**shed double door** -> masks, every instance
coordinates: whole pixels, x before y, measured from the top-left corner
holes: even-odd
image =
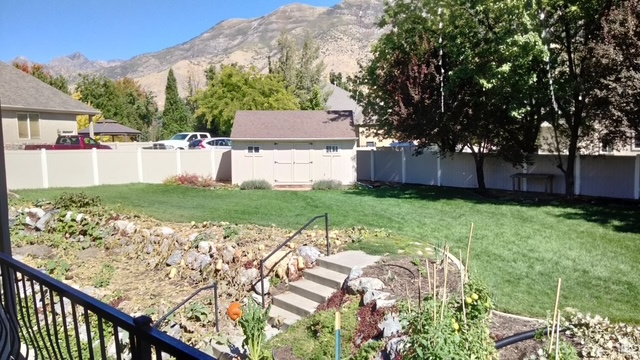
[[[311,153],[312,153],[313,143],[305,142],[285,143],[274,143],[274,179],[276,183],[312,183],[312,169],[313,163]]]

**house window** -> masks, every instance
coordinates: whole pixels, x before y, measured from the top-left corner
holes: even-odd
[[[258,146],[248,146],[248,153],[251,154],[259,154],[260,152],[260,147]]]
[[[613,144],[610,142],[612,141],[604,140],[601,143],[601,152],[606,153],[614,152],[613,151]]]
[[[339,146],[337,145],[327,145],[325,149],[325,153],[328,154],[337,155],[339,152]]]
[[[39,114],[35,113],[17,113],[18,125],[18,135],[19,139],[40,139]]]
[[[374,141],[367,141],[366,143],[366,147],[376,147],[376,142]]]

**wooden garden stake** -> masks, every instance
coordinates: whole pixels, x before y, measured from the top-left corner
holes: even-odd
[[[444,271],[444,277],[443,294],[441,312],[440,317],[442,322],[444,319],[444,309],[446,305],[447,285],[448,264],[448,259],[446,255],[448,252],[448,247],[445,247],[445,255],[444,262],[445,266]]]
[[[406,292],[407,296],[408,312],[411,313],[411,299],[409,293],[408,285],[405,285]]]
[[[418,311],[420,312],[422,311],[421,304],[422,295],[421,292],[421,272],[419,268],[418,271]]]
[[[467,251],[466,256],[466,260],[464,265],[465,267],[465,271],[466,275],[465,277],[468,281],[469,269],[469,263],[470,249],[473,235],[474,223],[471,223],[471,225],[468,243]]]
[[[464,292],[464,271],[460,271],[461,289],[462,302],[463,313],[463,317],[465,325],[466,325],[467,321],[466,314],[466,300]],[[462,257],[462,253],[460,249],[460,258]]]
[[[428,259],[425,259],[425,263],[427,272],[428,282],[428,288],[430,292],[431,290],[431,279],[429,265]]]
[[[560,311],[558,311],[558,317],[556,327],[556,352],[555,359],[559,359],[559,341],[560,323]]]
[[[433,310],[433,318],[434,324],[436,323],[437,311],[437,287],[436,289],[437,284],[437,280],[436,263],[434,263],[433,266],[434,276],[433,291],[433,305],[434,303]]]
[[[551,333],[549,344],[549,348],[548,353],[551,353],[552,348],[554,339],[554,333],[556,325],[556,321],[560,322],[558,316],[557,318],[558,312],[558,306],[560,294],[561,284],[561,278],[559,278],[558,281],[557,289],[557,293],[555,303],[553,318],[552,324]]]

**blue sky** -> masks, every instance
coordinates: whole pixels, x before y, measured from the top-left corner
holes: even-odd
[[[234,18],[251,18],[263,16],[284,5],[296,2],[327,7],[339,4],[339,0],[133,0],[0,0],[0,61],[9,62],[20,55],[38,63],[48,63],[54,58],[80,52],[92,60],[128,59],[140,54],[158,51],[188,41],[204,32],[223,20]]]

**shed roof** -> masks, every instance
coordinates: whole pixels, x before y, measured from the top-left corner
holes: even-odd
[[[3,108],[20,111],[35,111],[59,113],[67,113],[79,115],[93,115],[101,113],[92,107],[72,98],[72,97],[32,76],[10,65],[0,61],[0,100]]]
[[[268,140],[277,139],[281,140],[288,139],[292,140],[329,139],[357,139],[353,124],[353,114],[351,110],[333,111],[291,110],[284,111],[237,111],[230,138],[237,140],[248,139],[257,139]]]
[[[94,135],[140,135],[141,132],[118,123],[114,120],[110,119],[106,119],[98,122],[94,124]],[[87,135],[91,132],[88,128],[78,131],[78,134]]]

